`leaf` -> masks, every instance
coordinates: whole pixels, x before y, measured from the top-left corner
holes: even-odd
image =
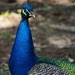
[[[4,64],[4,71],[9,71],[8,64]]]
[[[21,9],[18,9],[17,12],[20,13],[21,13]]]
[[[6,17],[10,14],[8,10],[6,11],[1,13],[0,15],[4,17]]]

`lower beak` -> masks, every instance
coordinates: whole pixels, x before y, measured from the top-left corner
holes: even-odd
[[[35,17],[34,13],[32,16],[35,18]]]
[[[30,15],[31,16],[35,18],[35,16],[33,12],[31,10]]]

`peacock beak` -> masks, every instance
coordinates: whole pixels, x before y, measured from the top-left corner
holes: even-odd
[[[35,16],[32,10],[29,15],[30,16],[34,17],[35,19]]]

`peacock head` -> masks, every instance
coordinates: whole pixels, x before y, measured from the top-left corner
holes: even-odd
[[[27,19],[31,17],[34,17],[35,19],[35,16],[33,12],[33,7],[32,6],[28,4],[24,4],[22,7],[21,13],[22,17],[22,18]]]

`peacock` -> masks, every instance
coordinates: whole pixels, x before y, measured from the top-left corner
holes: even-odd
[[[16,36],[12,49],[10,56],[9,63],[9,68],[11,75],[75,75],[75,64],[70,63],[65,61],[53,59],[54,58],[48,59],[49,58],[44,58],[36,56],[35,51],[34,53],[34,48],[33,41],[30,28],[29,25],[29,21],[27,20],[31,17],[35,17],[34,13],[33,12],[33,7],[28,3],[27,3],[23,5],[21,10],[21,14],[22,18],[16,34]]]

